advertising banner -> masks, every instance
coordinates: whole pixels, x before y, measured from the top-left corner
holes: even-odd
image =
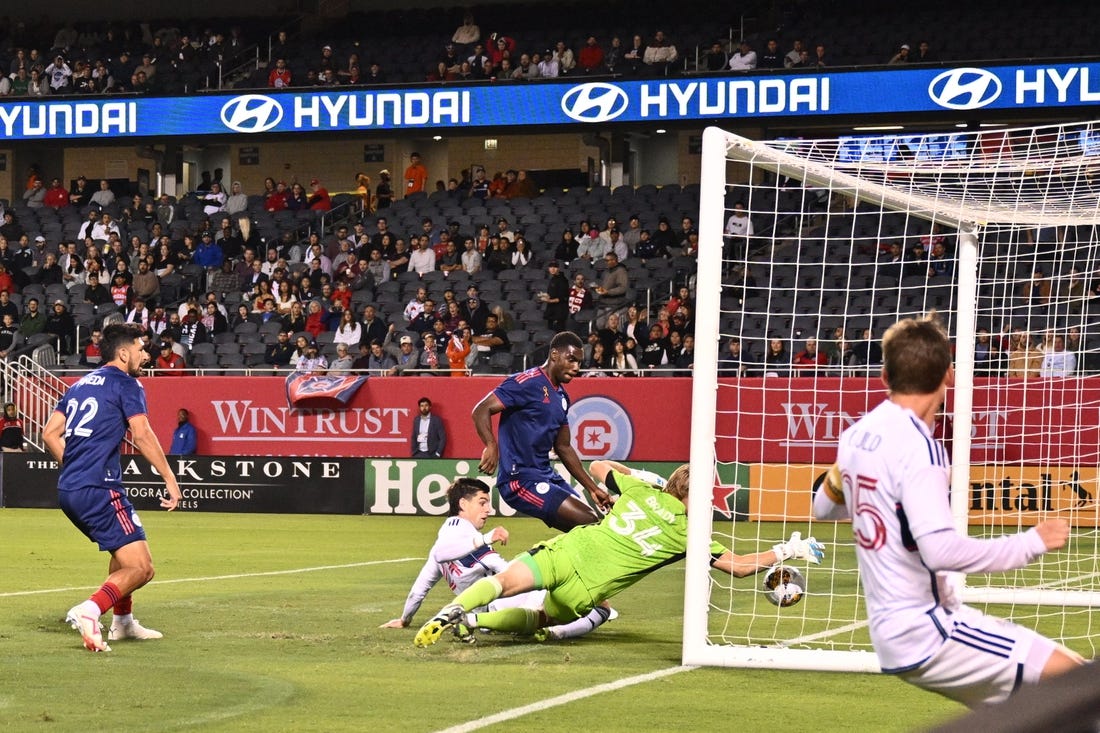
[[[969,525],[1003,527],[1006,532],[1013,528],[1031,526],[1044,519],[1061,517],[1077,527],[1100,527],[1100,506],[1097,502],[1100,472],[1094,467],[1052,466],[990,466],[972,465],[970,471],[970,486],[968,519]],[[755,464],[749,467],[748,492],[749,519],[756,521],[809,520],[812,515],[812,485],[826,471],[830,464],[806,465]]]
[[[435,87],[310,91],[96,99],[52,98],[47,101],[18,100],[0,104],[0,137],[8,140],[227,135],[520,126],[526,128],[562,125],[737,119],[931,113],[948,111],[1050,109],[1090,106],[1100,102],[1100,63],[1062,63],[949,68],[925,67],[798,73],[764,73],[641,80],[563,81],[512,84],[506,82]]]
[[[406,460],[370,459],[366,462],[366,512],[373,515],[414,515],[445,516],[448,510],[446,489],[456,478],[465,477],[480,479],[490,486],[494,515],[506,518],[515,516],[516,512],[501,500],[495,489],[495,478],[478,474],[477,460]],[[720,483],[715,488],[713,504],[716,519],[746,518],[748,514],[748,494],[740,488],[748,483],[749,474],[747,466],[733,464],[723,467],[720,473]],[[631,468],[645,469],[666,477],[681,464],[673,462],[630,462]],[[583,492],[560,463],[554,463],[555,470],[574,485],[574,489],[583,496]]]
[[[469,458],[480,457],[483,447],[474,430],[470,415],[475,404],[500,383],[503,377],[372,377],[361,386],[343,409],[287,407],[284,379],[277,377],[205,377],[197,378],[143,378],[152,425],[165,442],[176,426],[176,410],[187,407],[198,435],[198,454],[299,455],[329,455],[403,458],[410,457],[413,425],[421,395],[433,400],[433,413],[441,417],[448,437],[443,457]],[[569,425],[573,444],[583,461],[596,459],[673,461],[686,459],[689,434],[690,380],[681,378],[637,379],[576,379],[566,388],[572,400]]]
[[[313,514],[363,514],[363,460],[342,458],[290,458],[223,456],[169,457],[170,464],[178,479],[183,496],[180,508],[189,511]],[[43,454],[2,453],[5,507],[57,508],[58,463]],[[166,493],[163,480],[141,456],[123,455],[122,460],[123,481],[128,497],[137,509],[159,510],[159,501]]]

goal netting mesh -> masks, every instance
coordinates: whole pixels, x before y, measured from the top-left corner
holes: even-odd
[[[844,429],[883,399],[878,339],[899,318],[937,312],[950,331],[956,354],[957,381],[936,431],[952,453],[952,503],[959,529],[980,537],[1014,533],[1052,515],[1066,517],[1075,526],[1069,546],[1018,572],[966,577],[965,599],[1057,639],[1092,658],[1100,630],[1092,608],[1100,601],[1100,560],[1096,555],[1100,406],[1100,361],[1100,258],[1100,124],[1068,124],[1024,129],[975,130],[949,134],[751,141],[711,127],[704,135],[693,406],[691,519],[684,641],[685,663],[828,669],[878,670],[869,640],[849,524],[811,522],[811,486],[835,458],[835,442]],[[756,578],[734,579],[707,571],[705,558],[711,536],[740,554],[768,549],[795,531],[814,535],[829,547],[822,566],[800,565],[809,589],[801,603],[784,609],[769,604]],[[730,492],[747,492],[744,514],[731,512]]]

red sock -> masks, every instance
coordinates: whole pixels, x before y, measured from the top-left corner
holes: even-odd
[[[114,615],[124,615],[132,613],[133,600],[131,595],[124,596],[126,597],[121,598],[114,604],[113,609]]]
[[[120,589],[114,584],[106,581],[89,599],[99,607],[100,613],[104,613],[118,602],[121,597]]]

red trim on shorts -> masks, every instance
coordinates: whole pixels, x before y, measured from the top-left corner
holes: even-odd
[[[129,514],[122,505],[121,500],[121,494],[115,490],[111,490],[112,505],[115,509],[116,518],[123,531],[127,534],[134,534],[135,528]]]

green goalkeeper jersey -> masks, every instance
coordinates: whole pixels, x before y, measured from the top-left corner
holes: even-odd
[[[613,480],[621,494],[610,512],[597,524],[578,527],[545,543],[568,555],[575,571],[597,601],[612,597],[658,568],[682,559],[686,555],[687,535],[687,521],[686,508],[682,502],[648,483],[633,477],[612,472]],[[716,557],[727,551],[719,543],[712,543],[711,553]]]

